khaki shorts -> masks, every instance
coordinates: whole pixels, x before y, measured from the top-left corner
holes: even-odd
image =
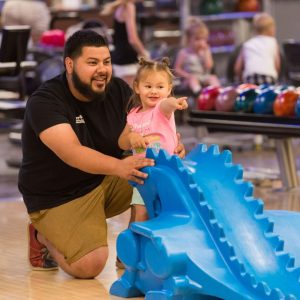
[[[102,246],[107,246],[107,226],[106,219],[119,214],[125,211],[129,208],[132,195],[132,188],[126,180],[111,176],[106,176],[102,183],[92,191],[85,195],[60,206],[53,208],[34,212],[29,215],[34,227],[44,236],[64,255],[67,262],[72,263],[76,261],[88,253]]]

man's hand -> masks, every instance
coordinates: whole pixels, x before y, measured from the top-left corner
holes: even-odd
[[[148,174],[144,173],[138,170],[140,169],[147,166],[154,166],[154,160],[148,158],[136,156],[130,156],[126,158],[121,160],[117,167],[116,174],[118,176],[125,179],[135,182],[139,184],[143,184],[145,179],[147,178]]]

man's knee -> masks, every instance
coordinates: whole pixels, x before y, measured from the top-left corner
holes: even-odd
[[[108,258],[108,247],[101,247],[87,254],[75,262],[70,265],[73,271],[74,277],[78,278],[85,279],[93,278],[99,275],[104,268],[107,260]]]

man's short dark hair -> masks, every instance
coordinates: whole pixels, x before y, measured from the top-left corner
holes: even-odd
[[[83,29],[85,30],[80,30],[75,32],[74,34],[70,36],[66,42],[64,49],[64,58],[69,57],[73,59],[81,55],[83,46],[84,47],[90,46],[95,47],[109,47],[107,42],[105,38],[101,35],[92,30],[88,29]]]

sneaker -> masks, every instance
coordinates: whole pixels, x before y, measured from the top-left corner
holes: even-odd
[[[115,264],[118,269],[125,269],[125,266],[124,265],[118,257],[116,259],[116,263]]]
[[[48,250],[45,245],[44,245],[38,241],[36,236],[37,232],[33,225],[30,223],[28,227],[29,250],[29,261],[31,265],[34,270],[56,270],[58,269],[58,265],[50,255],[49,251]]]

